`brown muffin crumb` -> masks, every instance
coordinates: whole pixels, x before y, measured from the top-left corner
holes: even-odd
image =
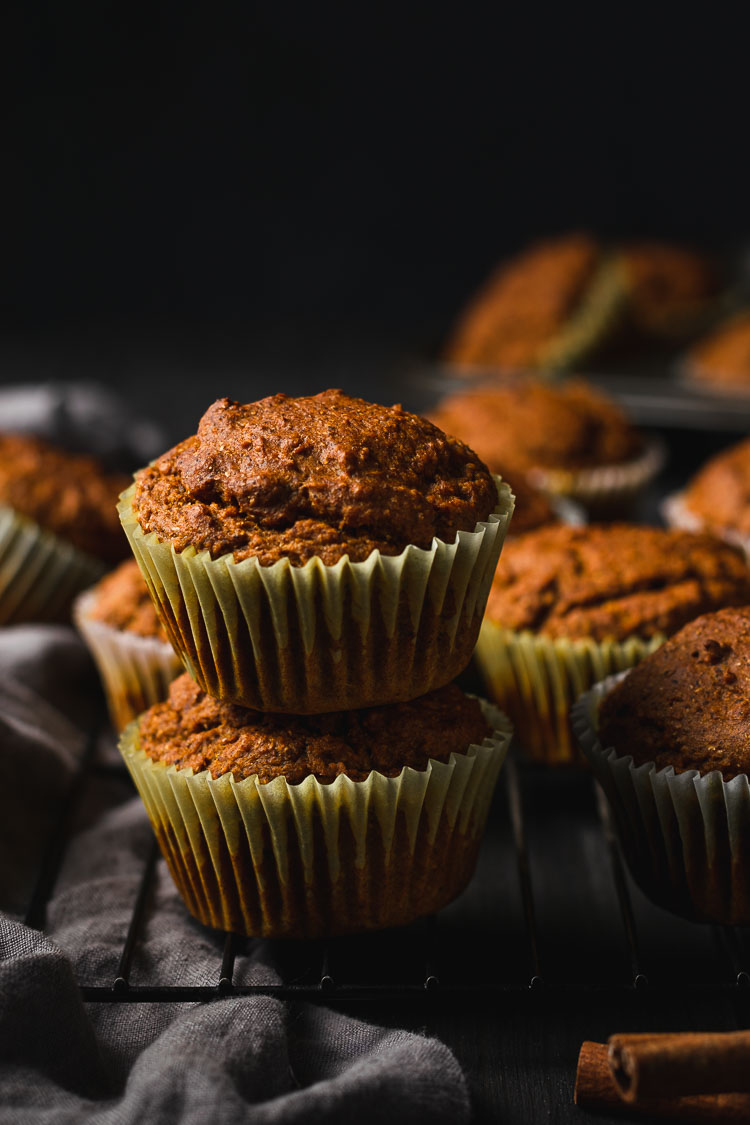
[[[365,560],[375,548],[387,555],[397,555],[410,543],[427,549],[435,536],[452,543],[458,530],[473,530],[477,522],[486,519],[497,504],[497,490],[489,472],[476,455],[461,442],[444,434],[429,422],[396,406],[386,408],[330,390],[314,396],[293,399],[281,393],[245,406],[224,398],[214,403],[202,418],[196,435],[185,440],[139,474],[134,506],[141,527],[181,551],[189,545],[208,550],[214,558],[232,551],[236,562],[254,556],[265,566],[284,558],[299,567],[315,556],[332,565],[346,553],[352,562]]]
[[[709,384],[742,390],[750,389],[750,312],[746,311],[722,325],[714,332],[695,346],[687,356],[687,368],[692,377]]]
[[[95,587],[95,598],[88,613],[90,617],[115,629],[133,633],[143,637],[158,638],[166,643],[166,636],[161,626],[146,584],[135,560],[127,560],[116,569],[104,577]]]
[[[634,669],[602,699],[599,715],[599,739],[604,748],[614,747],[619,755],[632,755],[637,765],[654,760],[658,769],[672,765],[677,772],[696,768],[702,775],[718,769],[727,781],[750,768],[750,607],[725,609],[693,620]]]
[[[636,327],[646,335],[678,335],[690,328],[703,313],[717,290],[716,274],[709,260],[703,255],[685,247],[658,243],[638,243],[624,248],[620,253],[619,259],[625,274],[631,317]]]
[[[546,351],[579,305],[601,259],[601,250],[592,238],[583,234],[575,234],[540,243],[500,266],[470,303],[458,323],[446,352],[446,359],[458,365],[494,367],[511,371],[543,366]]]
[[[107,472],[94,458],[61,450],[34,435],[0,434],[0,504],[10,508],[92,556],[114,564],[128,555],[128,545],[117,516],[116,505],[118,496],[129,484],[126,475]]]
[[[264,784],[281,775],[295,785],[311,774],[328,784],[343,772],[354,781],[364,781],[373,770],[393,778],[406,766],[424,771],[430,758],[445,762],[453,752],[463,754],[471,746],[492,734],[476,700],[468,698],[454,683],[407,703],[358,710],[306,716],[271,715],[220,702],[203,692],[187,673],[172,682],[168,700],[151,708],[140,719],[140,746],[151,759],[197,772],[208,769],[215,779],[230,771],[236,780],[255,775]]]
[[[509,484],[515,496],[516,500],[510,534],[514,535],[559,522],[559,518],[549,499],[539,490],[535,488],[526,481],[522,473],[511,471],[510,475],[501,472],[502,478]]]
[[[720,533],[729,530],[750,536],[750,439],[746,439],[717,455],[706,463],[687,486],[683,495],[684,503],[691,513],[698,516],[707,529],[712,529]]]
[[[559,386],[528,378],[487,385],[473,392],[463,392],[444,398],[430,416],[446,432],[455,434],[468,444],[493,471],[501,471],[502,464],[525,472],[534,468],[577,469],[624,463],[639,455],[643,447],[642,439],[619,406],[582,380],[570,380]]]
[[[488,618],[505,627],[557,637],[624,640],[633,635],[645,640],[662,633],[669,635],[701,613],[729,605],[750,603],[750,573],[740,552],[710,536],[622,524],[581,527],[558,526],[532,531],[507,544],[495,575],[487,609]]]

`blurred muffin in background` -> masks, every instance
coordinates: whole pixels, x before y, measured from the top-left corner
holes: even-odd
[[[707,256],[687,248],[663,243],[645,242],[625,246],[617,253],[617,265],[622,275],[630,326],[641,336],[671,340],[682,338],[699,328],[707,313],[711,311],[719,290],[717,270]]]
[[[532,370],[549,371],[569,368],[591,352],[607,333],[622,299],[621,287],[600,245],[589,235],[578,233],[537,244],[499,266],[460,315],[445,352],[445,361],[461,369],[483,368],[510,371]]]
[[[709,610],[750,603],[750,572],[740,552],[710,536],[627,524],[582,527],[552,526],[527,533],[508,543],[494,578],[475,654],[492,698],[511,717],[524,750],[532,757],[554,764],[576,760],[568,710],[581,692],[610,674],[631,667],[691,619]]]
[[[33,435],[0,434],[0,624],[64,619],[74,596],[98,578],[108,565],[125,558],[128,552],[127,541],[118,522],[116,507],[118,495],[129,484],[126,475],[108,472],[93,457],[64,451]]]
[[[166,698],[171,681],[183,670],[180,660],[170,644],[159,620],[150,594],[136,561],[132,559],[126,561],[100,581],[94,588],[80,595],[74,605],[74,620],[94,658],[103,683],[113,725],[119,731],[143,711]]]
[[[487,383],[474,390],[456,393],[440,400],[430,417],[440,428],[462,439],[494,471],[508,470],[511,486],[523,474],[529,484],[551,495],[572,498],[599,515],[615,514],[632,501],[661,466],[661,453],[647,444],[619,406],[581,379],[554,386],[537,379],[524,378]],[[510,472],[511,465],[516,471],[515,478]]]
[[[696,531],[707,531],[750,552],[750,439],[746,439],[711,458],[688,483],[682,492],[668,497],[664,504],[664,515],[669,526]]]
[[[707,389],[716,389],[746,393],[750,392],[750,310],[746,310],[721,324],[715,331],[698,342],[685,357],[684,370],[687,376],[705,385]]]

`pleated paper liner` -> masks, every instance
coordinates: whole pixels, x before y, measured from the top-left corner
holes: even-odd
[[[618,518],[628,513],[635,501],[649,483],[660,472],[665,460],[665,449],[661,443],[654,441],[648,443],[640,456],[622,464],[598,466],[591,468],[573,470],[536,467],[528,472],[530,484],[551,495],[567,497],[583,505],[590,515],[600,518]]]
[[[292,567],[286,559],[262,567],[254,557],[235,563],[231,554],[212,560],[208,552],[189,547],[180,553],[141,529],[132,510],[133,487],[122,495],[119,507],[122,523],[169,638],[200,687],[215,697],[265,711],[301,714],[361,708],[415,698],[454,679],[470,660],[514,503],[510,488],[498,479],[498,507],[471,532],[459,531],[453,544],[434,539],[429,550],[410,545],[393,558],[374,551],[366,561],[351,563],[346,556],[330,567],[313,557],[304,567]]]
[[[612,260],[608,259],[599,268],[570,318],[555,337],[546,347],[536,364],[540,372],[562,372],[570,370],[600,348],[617,330],[622,321],[626,302],[626,297],[620,275]]]
[[[7,507],[0,506],[0,626],[28,622],[52,622],[65,620],[75,596],[98,580],[106,571],[105,565],[39,526],[32,520]]]
[[[689,919],[731,925],[750,925],[750,867],[747,862],[750,845],[750,785],[744,773],[726,782],[717,770],[702,776],[697,769],[676,773],[672,766],[658,769],[653,761],[636,766],[631,755],[602,747],[598,739],[598,711],[601,700],[621,677],[612,677],[594,686],[576,703],[571,716],[580,744],[609,801],[626,861],[634,879],[653,902]]]
[[[509,716],[514,725],[519,743],[530,759],[551,764],[581,764],[582,760],[570,724],[570,708],[582,692],[611,673],[632,667],[662,644],[665,637],[660,635],[650,640],[631,637],[623,641],[595,641],[589,638],[576,639],[552,638],[530,632],[506,629],[485,617],[475,652],[489,695]]]
[[[113,725],[118,732],[145,710],[166,698],[171,681],[184,670],[179,657],[168,643],[156,637],[145,637],[134,633],[116,629],[90,616],[97,592],[90,590],[79,596],[72,607],[74,622],[93,656],[103,683]]]
[[[405,924],[441,908],[461,892],[472,875],[497,776],[513,732],[506,718],[491,705],[481,704],[494,734],[444,763],[431,759],[423,772],[406,767],[393,779],[373,771],[366,781],[353,781],[342,774],[331,784],[321,784],[312,775],[296,786],[281,777],[262,785],[255,776],[236,781],[230,773],[214,780],[208,770],[197,773],[152,761],[139,747],[137,721],[127,726],[119,747],[143,800],[166,862],[189,910],[206,925],[253,936],[309,938]]]
[[[742,550],[746,557],[750,560],[750,535],[744,535],[740,532],[728,527],[719,528],[707,525],[700,516],[691,511],[686,501],[684,493],[676,493],[666,497],[661,506],[662,515],[669,529],[684,530],[696,533],[708,533]]]

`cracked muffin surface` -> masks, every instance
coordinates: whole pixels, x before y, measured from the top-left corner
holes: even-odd
[[[635,635],[645,640],[660,634],[670,635],[697,615],[729,605],[750,603],[750,572],[740,551],[708,535],[623,524],[580,527],[558,526],[531,531],[507,544],[492,584],[486,616],[508,629],[527,630],[553,637],[590,637],[597,641],[624,640]]]
[[[424,771],[430,757],[445,762],[453,752],[460,754],[492,733],[476,699],[467,697],[454,683],[409,702],[326,714],[300,716],[266,714],[237,705],[223,703],[203,692],[187,673],[173,681],[168,700],[151,708],[140,718],[139,746],[152,760],[196,771],[209,770],[214,779],[231,772],[237,781],[256,774],[261,784],[283,775],[290,784],[297,784],[311,774],[328,784],[343,772],[354,781],[364,781],[373,770],[393,778],[406,766]]]
[[[331,565],[347,554],[352,562],[365,560],[375,548],[385,555],[397,555],[409,544],[428,549],[435,537],[452,543],[458,530],[473,530],[497,505],[497,489],[488,469],[462,441],[448,436],[427,420],[395,406],[388,408],[332,390],[296,399],[280,394],[246,405],[224,398],[214,403],[201,419],[197,434],[180,443],[139,474],[133,506],[141,528],[172,544],[178,553],[190,545],[209,551],[214,559],[231,551],[236,562],[252,556],[265,566],[286,557],[293,566],[301,566],[314,556]]]
[[[621,754],[631,754],[637,764],[654,761],[659,769],[671,765],[678,772],[695,768],[704,774],[718,769],[726,781],[750,770],[750,741],[747,736],[750,719],[750,607],[725,609],[693,620],[634,669],[603,698],[599,712],[599,739],[603,748],[613,747]]]

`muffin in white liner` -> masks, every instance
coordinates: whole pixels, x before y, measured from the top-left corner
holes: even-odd
[[[748,497],[750,493],[750,442],[746,439],[713,456],[693,477],[684,490],[666,497],[662,506],[663,517],[668,526],[709,533],[738,547],[750,558],[750,519],[748,515]]]
[[[742,550],[750,560],[750,535],[745,535],[729,527],[714,527],[707,524],[695,513],[690,509],[684,493],[675,493],[666,497],[662,503],[661,508],[662,517],[669,528],[689,531],[695,533],[709,533]]]
[[[53,533],[40,527],[36,522],[10,508],[0,505],[0,626],[34,621],[49,622],[65,620],[76,595],[96,581],[106,570],[105,564],[63,540]]]
[[[629,509],[637,498],[662,469],[666,459],[665,445],[657,441],[649,441],[639,456],[627,462],[575,470],[534,467],[527,475],[534,486],[554,497],[568,498],[583,506],[588,512],[599,517],[615,516]]]
[[[165,698],[172,680],[184,670],[177,654],[166,640],[114,627],[91,616],[97,597],[97,589],[91,589],[80,595],[72,606],[74,622],[93,656],[102,680],[113,725],[119,731],[146,709]]]
[[[513,731],[508,720],[491,705],[481,703],[493,735],[442,762],[431,758],[423,771],[405,766],[395,778],[372,770],[366,780],[354,780],[342,773],[326,785],[310,774],[298,784],[289,784],[283,775],[261,784],[256,774],[236,781],[231,771],[214,779],[208,768],[198,772],[153,760],[139,747],[139,721],[127,726],[119,746],[148,812],[166,862],[189,910],[204,924],[254,936],[307,938],[401,925],[444,906],[463,890],[473,872],[494,786]]]
[[[581,747],[610,804],[622,849],[633,878],[653,902],[690,919],[725,924],[750,925],[750,870],[746,862],[750,840],[750,785],[747,774],[739,774],[726,782],[718,769],[704,774],[694,769],[676,772],[672,764],[659,769],[652,760],[637,766],[626,748],[603,747],[598,736],[598,712],[602,700],[628,672],[601,681],[579,699],[571,711],[572,724]]]
[[[190,546],[181,552],[141,528],[132,506],[135,484],[122,495],[119,506],[121,521],[170,640],[193,677],[209,695],[261,710],[297,714],[344,710],[415,698],[455,678],[468,662],[476,640],[492,580],[514,506],[511,489],[496,476],[498,500],[495,510],[472,531],[458,531],[450,544],[435,538],[427,550],[409,544],[398,556],[386,556],[375,549],[365,561],[351,563],[346,555],[331,566],[314,557],[303,566],[292,566],[286,558],[264,567],[253,556],[236,563],[231,552],[216,559]]]

